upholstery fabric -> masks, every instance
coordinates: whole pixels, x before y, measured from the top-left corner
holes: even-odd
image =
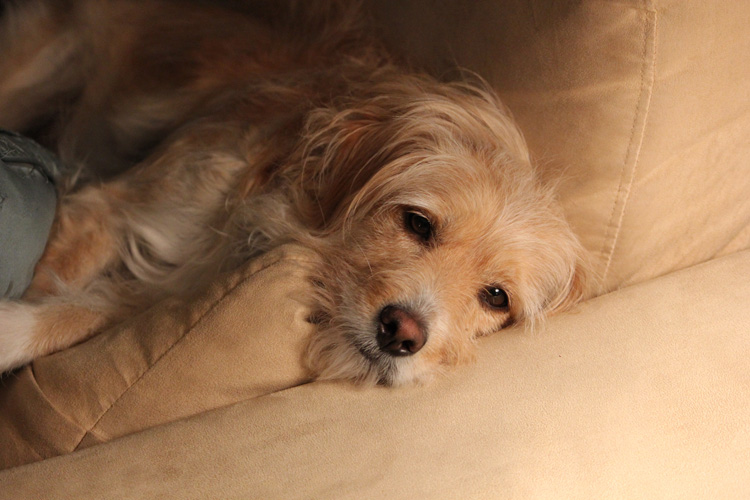
[[[583,498],[706,499],[750,497],[750,378],[748,369],[750,320],[750,252],[743,252],[587,301],[576,313],[551,317],[545,329],[535,332],[514,329],[482,339],[476,361],[424,387],[359,389],[348,384],[312,383],[270,394],[60,457],[0,472],[0,498],[18,500],[46,498],[199,499],[209,498],[326,499],[504,498],[508,499]],[[296,282],[286,281],[287,293],[297,293]]]
[[[509,0],[448,1],[436,3],[429,0],[379,0],[368,2],[387,39],[416,63],[439,75],[457,64],[479,73],[496,88],[517,119],[542,170],[553,178],[563,174],[559,191],[569,219],[592,256],[592,266],[602,282],[595,294],[644,280],[750,246],[750,64],[750,2],[662,0],[585,1]]]
[[[439,76],[456,63],[485,76],[516,115],[545,177],[561,177],[561,200],[602,281],[596,297],[533,332],[514,328],[481,340],[476,361],[425,387],[357,389],[347,384],[308,383],[299,357],[311,326],[305,322],[305,267],[312,257],[288,247],[222,279],[190,304],[167,301],[93,340],[44,359],[0,382],[0,455],[5,466],[66,454],[0,472],[0,498],[687,498],[750,498],[750,341],[750,251],[750,209],[750,3],[667,0],[365,0],[390,43]]]
[[[38,360],[0,382],[0,469],[66,453],[150,427],[296,385],[307,380],[301,357],[312,326],[306,321],[309,311],[305,303],[305,272],[314,256],[298,246],[281,248],[252,262],[239,271],[219,280],[205,293],[188,303],[172,300],[165,301],[121,326],[101,334],[75,347]]]

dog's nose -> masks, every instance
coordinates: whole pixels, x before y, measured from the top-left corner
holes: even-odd
[[[380,348],[385,353],[396,356],[405,356],[414,354],[422,348],[426,341],[426,336],[424,331],[412,314],[398,306],[390,305],[383,308],[379,317],[380,322],[377,335],[377,341]]]

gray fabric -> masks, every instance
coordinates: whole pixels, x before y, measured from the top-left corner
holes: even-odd
[[[30,139],[11,132],[0,130],[0,297],[9,298],[19,298],[30,283],[35,266],[41,256],[46,244],[56,208],[56,194],[54,183],[60,173],[60,165],[55,156]]]

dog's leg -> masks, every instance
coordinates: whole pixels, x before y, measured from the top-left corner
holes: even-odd
[[[24,297],[27,301],[60,293],[59,287],[62,283],[68,289],[81,289],[107,269],[118,262],[119,241],[117,235],[120,230],[119,218],[113,212],[113,205],[116,195],[105,187],[90,186],[77,193],[64,197],[58,209],[48,244],[43,255],[36,268],[34,278]]]
[[[232,149],[243,130],[226,126],[220,136],[212,137],[211,130],[214,126],[209,124],[206,131],[196,126],[178,137],[158,154],[110,182],[88,186],[62,198],[47,248],[38,265],[30,288],[24,298],[28,300],[85,289],[90,282],[111,272],[148,284],[150,291],[159,294],[179,294],[182,288],[194,288],[196,279],[208,278],[220,269],[230,256],[225,253],[232,228],[228,204],[236,202],[229,193],[248,166],[245,151]]]
[[[0,302],[0,374],[23,365],[38,357],[43,356],[83,341],[106,325],[110,314],[92,307],[58,301],[45,301],[40,303]]]
[[[90,187],[65,199],[58,212],[51,239],[40,262],[30,287],[24,295],[24,301],[0,301],[0,373],[20,366],[36,358],[76,344],[96,333],[112,322],[125,307],[118,307],[108,294],[117,293],[108,280],[99,278],[108,267],[115,266],[118,261],[117,218],[113,216],[106,189]],[[95,279],[98,284],[91,288]]]

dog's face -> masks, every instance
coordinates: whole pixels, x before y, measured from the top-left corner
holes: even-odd
[[[363,120],[364,112],[358,111],[359,122],[341,142],[347,149],[327,156],[337,165],[359,164],[359,169],[340,170],[317,200],[327,211],[328,264],[319,278],[326,319],[308,352],[310,365],[322,378],[345,378],[390,384],[422,381],[438,371],[471,358],[475,339],[515,322],[533,320],[549,310],[561,307],[580,295],[579,246],[563,219],[550,191],[536,183],[523,143],[506,115],[488,98],[460,93],[432,98],[391,114],[391,119]],[[411,112],[413,121],[400,120]]]

